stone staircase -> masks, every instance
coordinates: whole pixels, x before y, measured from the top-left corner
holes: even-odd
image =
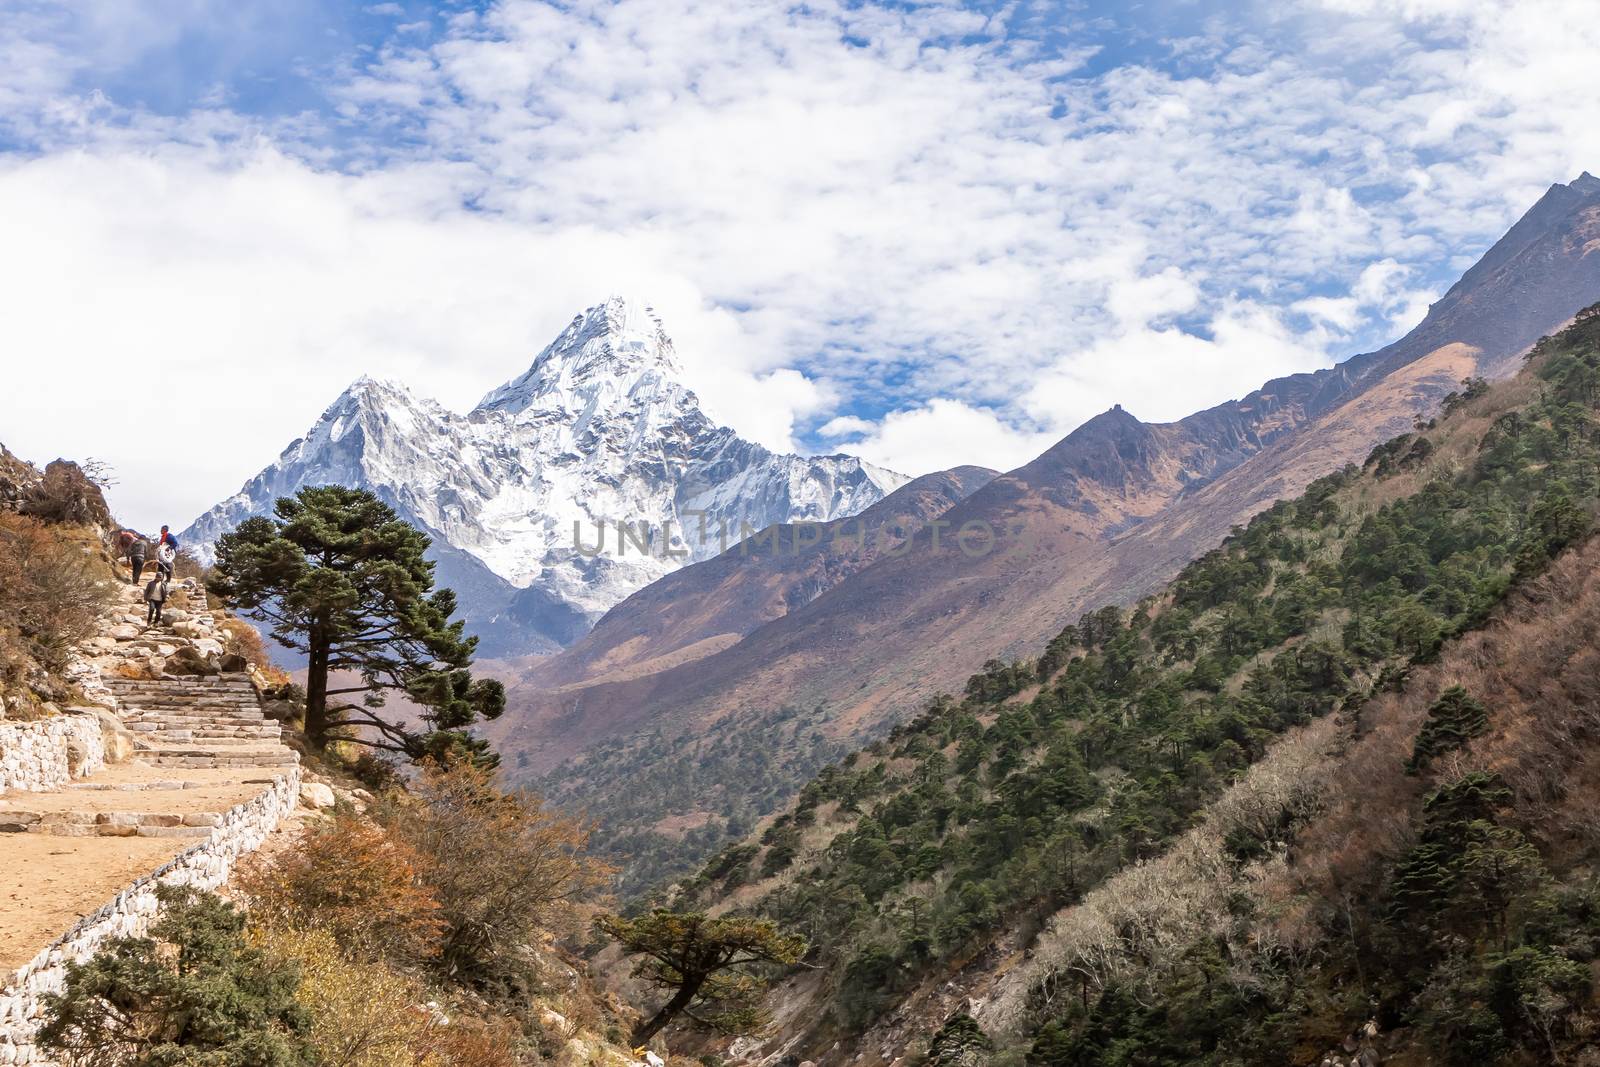
[[[157,884],[187,884],[209,890],[224,885],[240,856],[255,850],[293,813],[303,794],[299,762],[276,722],[264,716],[243,659],[228,654],[228,616],[210,607],[197,580],[174,582],[163,622],[147,626],[140,586],[124,585],[97,632],[77,649],[69,671],[84,705],[42,722],[0,726],[0,1065],[53,1063],[34,1043],[48,994],[62,989],[68,964],[88,959],[111,937],[142,935],[159,912]]]
[[[297,766],[299,757],[282,741],[280,724],[263,717],[255,690],[246,674],[138,678],[110,677],[103,681],[118,699],[121,720],[135,739],[132,764],[103,771],[48,792],[13,794],[0,798],[0,833],[44,834],[62,837],[204,838],[223,823],[224,813],[273,779]]]
[[[122,721],[136,736],[136,757],[149,765],[161,767],[215,768],[284,767],[297,763],[297,755],[282,743],[279,724],[263,717],[254,687],[245,673],[207,676],[149,679],[107,678],[106,684],[118,699]]]

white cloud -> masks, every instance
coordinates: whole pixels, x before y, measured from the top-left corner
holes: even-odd
[[[398,34],[376,60],[325,82],[335,113],[259,120],[214,105],[170,118],[138,111],[83,82],[122,34],[136,52],[157,49],[174,33],[106,0],[80,5],[75,29],[32,0],[0,1],[0,132],[34,148],[0,169],[0,338],[22,391],[0,401],[0,436],[27,453],[103,454],[124,470],[118,500],[133,517],[187,518],[238,486],[360,372],[390,373],[460,408],[519,369],[578,309],[615,290],[647,295],[664,317],[708,411],[773,448],[816,434],[913,473],[939,461],[1014,466],[1084,417],[1119,401],[1143,418],[1173,418],[1360,344],[1375,346],[1420,317],[1446,263],[1483,247],[1550,182],[1596,164],[1591,58],[1600,45],[1586,2],[1313,4],[1311,29],[1292,19],[1213,31],[1181,45],[1193,77],[1136,65],[1085,77],[1075,67],[1093,45],[1054,54],[959,6],[745,0],[514,0],[455,17],[432,45]],[[172,383],[175,410],[215,412],[225,434],[158,413],[161,436],[126,379],[134,374]],[[168,16],[216,21],[232,6],[173,0]],[[830,413],[889,411],[870,427]],[[1211,341],[1182,331],[1208,319]]]
[[[24,456],[91,455],[111,460],[122,476],[113,501],[128,521],[179,524],[228,494],[297,437],[353,378],[364,372],[396,377],[458,409],[466,409],[490,387],[514,375],[582,308],[616,291],[647,293],[680,340],[690,376],[711,413],[769,448],[793,448],[792,426],[830,400],[828,390],[791,369],[750,369],[738,319],[710,310],[683,277],[616,236],[582,231],[532,231],[456,211],[431,214],[406,182],[320,173],[267,147],[238,162],[180,150],[152,158],[130,154],[54,156],[0,168],[0,203],[28,205],[28,210],[0,212],[0,291],[6,294],[7,389],[0,391],[0,439]]]
[[[1318,330],[1347,335],[1366,323],[1375,320],[1388,323],[1397,335],[1417,324],[1426,313],[1432,295],[1428,290],[1411,287],[1407,284],[1413,272],[1390,257],[1370,264],[1362,270],[1345,297],[1322,296],[1305,298],[1291,304],[1292,309],[1306,315]]]
[[[872,421],[854,416],[838,416],[828,421],[817,429],[817,435],[826,440],[835,440],[847,437],[862,437],[872,432],[877,424]]]
[[[874,463],[915,476],[970,463],[1003,471],[1018,467],[1034,458],[1061,435],[1052,431],[1021,432],[991,411],[946,398],[936,398],[921,406],[887,413],[877,424],[844,418],[831,421],[835,437],[848,433],[859,435],[839,442],[839,446]]]
[[[1179,267],[1171,266],[1154,275],[1127,277],[1118,280],[1111,285],[1106,306],[1119,324],[1135,327],[1166,319],[1193,309],[1199,303],[1200,291]],[[1135,269],[1138,264],[1128,264]]]
[[[1173,328],[1140,326],[1100,340],[1088,349],[1065,355],[1031,387],[1022,404],[1035,421],[1062,433],[1108,407],[1108,398],[1144,421],[1169,422],[1201,408],[1245,395],[1270,378],[1326,366],[1330,362],[1320,348],[1295,335],[1271,310],[1250,304],[1228,304],[1209,322],[1210,340]]]

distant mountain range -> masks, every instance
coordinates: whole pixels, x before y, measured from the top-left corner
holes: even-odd
[[[441,582],[456,588],[490,669],[509,683],[510,710],[491,730],[514,775],[535,780],[556,799],[587,807],[636,857],[691,833],[707,848],[776,803],[822,753],[876,736],[934,692],[957,687],[989,658],[1031,654],[1082,611],[1146,595],[1252,515],[1408,428],[1469,376],[1507,377],[1531,344],[1600,296],[1600,180],[1589,174],[1550,189],[1398,342],[1323,371],[1273,380],[1245,397],[1166,424],[1147,424],[1119,406],[1089,420],[1033,461],[1003,475],[969,466],[911,481],[847,456],[778,455],[710,422],[682,381],[671,343],[649,308],[615,299],[582,314],[521,375],[460,416],[389,382],[360,379],[278,461],[190,527],[188,539],[204,548],[239,521],[303,485],[334,482],[371,488],[434,538]],[[617,546],[616,520],[627,521],[649,550]],[[985,532],[979,552],[952,536],[962,528]],[[691,862],[696,848],[671,848],[676,863]],[[608,549],[588,555],[602,526]]]
[[[274,501],[307,485],[339,484],[370,489],[433,538],[440,583],[457,589],[469,625],[487,655],[553,652],[580,637],[613,605],[687,563],[709,559],[746,535],[777,524],[804,521],[824,523],[859,513],[902,485],[907,478],[844,455],[809,457],[774,453],[709,420],[685,384],[672,343],[650,308],[615,297],[577,317],[522,375],[491,392],[465,416],[414,395],[401,383],[362,377],[333,402],[313,427],[235,494],[198,518],[182,536],[207,557],[216,539],[247,517],[269,513]]]
[[[1556,185],[1431,308],[1423,322],[1396,343],[1322,371],[1277,379],[1245,397],[1168,424],[1146,424],[1119,407],[1094,417],[1030,463],[1003,475],[950,472],[947,481],[920,479],[921,508],[951,530],[970,524],[995,532],[992,550],[969,554],[952,543],[798,565],[789,557],[714,559],[679,571],[666,587],[645,589],[612,608],[589,636],[557,656],[505,665],[512,707],[492,730],[511,763],[557,798],[589,809],[636,856],[649,852],[638,834],[674,840],[693,830],[708,847],[719,827],[749,822],[819,743],[852,744],[880,733],[933,692],[957,687],[990,657],[1037,653],[1043,642],[1086,609],[1132,601],[1155,589],[1251,515],[1407,429],[1469,376],[1507,377],[1529,346],[1600,296],[1600,180],[1586,173],[1569,185]]]

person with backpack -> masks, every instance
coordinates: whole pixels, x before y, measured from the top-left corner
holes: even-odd
[[[157,563],[158,573],[164,578],[170,580],[173,575],[176,553],[172,543],[162,543],[157,550]]]
[[[147,546],[144,537],[132,533],[132,540],[127,546],[125,551],[130,567],[131,573],[130,584],[137,586],[140,582],[146,559]],[[131,534],[131,531],[123,531]]]
[[[164,575],[158,571],[157,575],[145,586],[144,597],[148,607],[147,618],[147,626],[160,624],[162,620],[162,610],[169,593],[168,583]]]

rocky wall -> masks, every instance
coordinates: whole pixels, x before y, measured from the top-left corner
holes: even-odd
[[[145,936],[159,911],[155,890],[157,884],[186,885],[213,891],[225,882],[239,856],[255,850],[299,800],[300,770],[296,766],[277,778],[267,791],[225,813],[222,824],[204,842],[179,854],[165,865],[129,886],[93,915],[88,916],[12,975],[0,991],[0,1065],[44,1065],[52,1062],[32,1041],[42,1018],[44,995],[63,989],[67,964],[91,958],[103,942],[113,938]]]
[[[94,714],[69,713],[45,719],[29,721],[0,721],[0,793],[53,790],[70,781],[94,773],[105,765],[106,754],[100,721]]]

